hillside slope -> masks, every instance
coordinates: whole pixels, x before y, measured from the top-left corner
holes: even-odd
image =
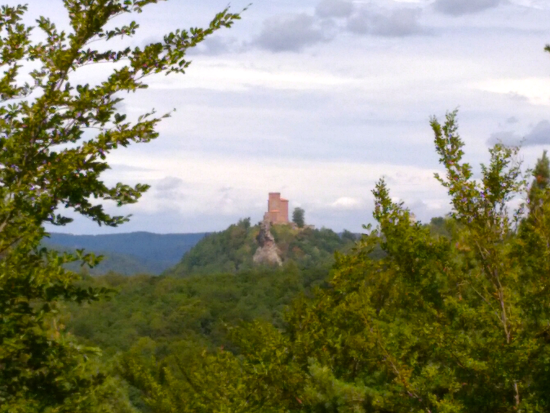
[[[133,233],[102,235],[77,235],[58,233],[52,233],[44,243],[50,247],[69,250],[82,249],[106,256],[103,262],[91,271],[92,274],[104,274],[111,271],[126,275],[141,273],[159,274],[179,262],[184,254],[206,235],[206,233],[178,234],[157,234],[145,232],[135,232]]]

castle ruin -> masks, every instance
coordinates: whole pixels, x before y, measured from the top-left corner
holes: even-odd
[[[289,201],[282,198],[280,193],[269,193],[268,204],[268,210],[265,215],[267,219],[272,225],[283,224],[289,224],[288,211],[288,207]]]

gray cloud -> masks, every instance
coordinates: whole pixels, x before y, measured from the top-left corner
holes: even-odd
[[[535,125],[531,131],[523,138],[514,132],[510,131],[504,131],[493,133],[487,141],[487,144],[491,146],[498,142],[511,146],[519,145],[520,144],[525,147],[529,146],[550,145],[550,122],[545,120]]]
[[[550,144],[550,121],[540,121],[525,137],[525,142],[524,146],[530,146],[545,145]]]
[[[495,7],[505,2],[502,0],[436,0],[434,4],[435,11],[445,14],[455,16],[477,13]]]
[[[505,121],[509,124],[514,124],[519,122],[519,120],[514,116],[510,117]]]
[[[422,33],[425,30],[420,26],[418,21],[421,10],[417,8],[405,8],[382,12],[381,13],[364,8],[350,18],[347,25],[347,30],[353,33],[363,35],[372,35],[388,37],[403,37]]]
[[[507,94],[506,95],[510,100],[518,102],[527,102],[528,100],[528,98],[527,97],[516,92],[510,92]]]
[[[501,131],[493,133],[487,141],[487,145],[492,146],[498,143],[501,143],[508,146],[516,146],[520,144],[522,140],[521,136],[517,135],[514,131]]]
[[[157,182],[154,186],[156,193],[156,197],[159,199],[180,200],[185,198],[185,195],[181,191],[181,190],[185,183],[182,179],[176,177],[168,176]]]
[[[182,179],[175,177],[168,176],[158,181],[157,185],[155,186],[157,190],[161,191],[170,190],[178,188],[182,186],[184,182]]]
[[[204,55],[217,56],[226,53],[235,52],[243,48],[238,43],[236,39],[231,37],[230,38],[219,36],[214,36],[208,38],[203,42],[196,47],[189,50],[188,54],[192,56],[193,55]]]
[[[332,40],[333,35],[327,33],[326,27],[323,27],[320,21],[313,16],[301,13],[293,15],[277,16],[265,20],[260,34],[253,43],[261,48],[275,52],[293,51],[298,52],[302,50],[306,47]]]
[[[323,0],[316,6],[316,14],[323,18],[345,18],[351,16],[354,10],[354,5],[351,1],[347,0]]]
[[[349,0],[323,0],[317,5],[314,16],[306,13],[277,16],[272,17],[264,21],[262,31],[251,44],[266,50],[274,52],[292,51],[299,52],[308,47],[317,44],[331,41],[339,34],[346,31],[356,34],[389,37],[403,37],[426,32],[419,24],[419,19],[421,12],[421,8],[401,8],[390,10],[375,10],[370,6],[365,6],[359,9]]]

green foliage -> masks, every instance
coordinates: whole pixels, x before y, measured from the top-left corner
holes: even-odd
[[[56,323],[57,306],[56,301],[60,299],[79,301],[95,299],[101,291],[91,291],[80,289],[71,285],[72,277],[59,268],[60,263],[67,262],[70,258],[41,250],[33,251],[34,243],[24,239],[0,260],[0,312],[2,319],[0,326],[0,403],[0,412],[11,412],[42,411],[51,406],[63,405],[60,411],[86,411],[86,405],[83,401],[88,388],[93,388],[101,384],[104,378],[102,374],[95,374],[86,368],[85,355],[93,354],[95,350],[79,346],[63,337]]]
[[[72,220],[57,210],[61,207],[68,208],[102,225],[116,226],[126,221],[128,217],[108,215],[101,202],[110,201],[119,206],[136,202],[148,186],[139,184],[133,187],[120,183],[109,188],[101,179],[101,174],[110,167],[105,158],[114,149],[134,143],[147,142],[157,137],[156,127],[162,118],[152,112],[143,115],[135,122],[128,122],[125,115],[117,112],[116,106],[122,99],[121,94],[147,88],[144,79],[149,75],[163,73],[183,73],[189,64],[185,57],[186,51],[220,28],[229,26],[240,17],[225,10],[217,15],[207,29],[178,30],[165,36],[162,42],[147,45],[143,48],[98,51],[90,48],[90,43],[134,36],[138,26],[135,22],[116,28],[105,28],[117,16],[139,12],[158,0],[64,0],[70,23],[70,31],[60,31],[49,18],[41,17],[37,20],[37,29],[44,37],[43,41],[34,42],[35,32],[21,22],[27,6],[2,6],[0,10],[0,39],[2,75],[0,81],[0,246],[0,412],[77,412],[106,410],[99,394],[109,381],[87,361],[88,355],[97,351],[79,346],[67,338],[58,322],[58,302],[65,300],[81,303],[96,300],[104,291],[76,287],[76,274],[64,270],[63,266],[76,261],[92,266],[98,262],[95,256],[79,250],[75,255],[50,251],[39,245],[45,233],[42,224],[65,225]],[[119,63],[109,76],[97,85],[71,83],[69,79],[82,68],[97,63]],[[27,75],[31,83],[19,83]]]
[[[294,209],[292,217],[292,222],[295,223],[298,228],[303,228],[305,224],[305,213],[304,209],[298,207]]]
[[[193,412],[205,412],[224,413],[248,411],[253,412],[263,411],[249,405],[249,396],[247,383],[243,380],[242,371],[239,362],[230,352],[219,350],[209,354],[204,351],[192,359],[184,361],[177,357],[170,364],[162,363],[158,369],[149,368],[130,354],[125,357],[123,363],[126,378],[130,383],[144,392],[143,402],[150,410],[158,413]],[[157,362],[153,357],[149,363],[154,366]]]

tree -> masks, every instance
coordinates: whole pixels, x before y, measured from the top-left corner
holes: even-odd
[[[133,36],[140,27],[134,22],[108,29],[107,24],[120,15],[138,13],[158,0],[64,0],[70,23],[69,31],[59,30],[49,18],[39,17],[37,27],[45,35],[45,41],[33,42],[33,29],[21,22],[27,6],[2,6],[0,13],[0,31],[1,63],[4,69],[0,86],[0,266],[0,411],[41,411],[55,407],[57,411],[84,411],[88,407],[85,401],[103,379],[102,375],[86,371],[86,350],[67,339],[56,322],[57,302],[63,299],[82,301],[94,300],[105,291],[85,290],[75,286],[76,275],[63,269],[62,265],[78,259],[91,266],[98,261],[92,254],[58,254],[40,247],[40,241],[46,234],[42,224],[65,225],[72,220],[58,211],[60,207],[71,209],[101,225],[116,226],[128,221],[128,217],[111,215],[105,212],[102,201],[112,201],[119,206],[136,202],[148,186],[140,184],[133,187],[120,183],[109,188],[101,179],[101,174],[110,167],[105,157],[118,147],[150,141],[158,136],[155,128],[165,115],[157,116],[152,110],[133,122],[117,109],[123,94],[146,88],[146,77],[156,74],[184,73],[190,63],[185,56],[186,52],[218,29],[231,26],[240,15],[225,10],[216,15],[207,29],[176,30],[164,36],[163,41],[133,48],[94,50],[90,45],[98,41],[106,43]],[[72,76],[86,66],[100,63],[118,63],[109,76],[97,85],[72,83]],[[29,68],[27,84],[19,82],[24,68]]]
[[[536,165],[532,172],[534,178],[531,185],[528,196],[528,200],[529,210],[531,215],[535,214],[538,209],[540,209],[544,192],[550,186],[550,161],[547,156],[547,152],[545,149],[541,158],[537,160]]]
[[[305,210],[299,207],[296,207],[293,212],[292,220],[298,227],[299,228],[303,228],[305,224]]]

